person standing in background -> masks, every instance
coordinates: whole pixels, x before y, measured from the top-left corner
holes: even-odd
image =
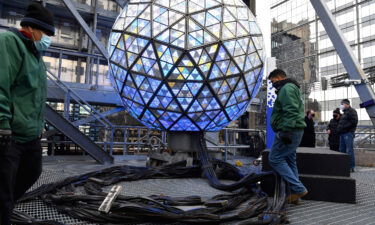
[[[315,113],[313,110],[309,110],[306,112],[305,121],[306,125],[300,146],[301,147],[315,147],[316,142],[315,131],[314,122],[313,118],[315,117]]]
[[[351,172],[354,172],[355,164],[355,159],[354,148],[353,144],[354,144],[355,131],[357,127],[358,123],[358,117],[357,113],[355,109],[351,107],[349,99],[345,99],[341,101],[341,105],[340,108],[344,113],[339,122],[338,128],[337,129],[340,135],[340,152],[349,154],[350,158],[350,168]]]
[[[338,126],[341,116],[340,109],[338,108],[333,111],[333,117],[327,127],[327,133],[329,136],[328,138],[330,150],[339,151],[340,141],[340,136],[338,130]]]

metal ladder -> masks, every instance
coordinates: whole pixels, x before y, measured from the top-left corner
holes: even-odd
[[[47,78],[66,93],[69,96],[65,102],[65,107],[70,104],[71,101],[73,101],[81,106],[85,110],[89,113],[91,117],[98,121],[111,134],[108,142],[109,144],[109,151],[107,151],[107,143],[104,144],[104,150],[100,147],[93,141],[87,136],[79,130],[78,126],[81,124],[80,121],[71,122],[68,118],[69,115],[62,116],[46,103],[45,113],[44,111],[45,120],[48,122],[67,137],[73,142],[85,151],[97,161],[102,164],[106,164],[113,163],[114,160],[111,154],[113,151],[113,126],[109,120],[106,117],[96,110],[87,102],[83,99],[72,89],[65,84],[49,71],[47,71]],[[83,122],[85,119],[82,119]]]

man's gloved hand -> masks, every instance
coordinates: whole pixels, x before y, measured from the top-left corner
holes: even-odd
[[[281,139],[283,143],[287,145],[292,143],[292,132],[288,131],[282,131],[278,133],[280,139]]]
[[[8,130],[0,129],[0,150],[2,150],[8,146],[11,140],[11,134],[12,134],[11,130]]]

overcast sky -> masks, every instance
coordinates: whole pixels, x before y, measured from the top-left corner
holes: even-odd
[[[270,40],[271,34],[271,26],[270,7],[270,2],[269,0],[265,0],[261,1],[257,0],[259,1],[256,1],[256,10],[258,23],[263,34],[266,48],[266,56],[269,57],[271,56],[271,38]]]

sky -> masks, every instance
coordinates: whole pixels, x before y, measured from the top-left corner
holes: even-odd
[[[270,1],[268,0],[257,0],[256,2],[256,6],[257,20],[260,28],[263,34],[265,44],[266,48],[266,55],[267,57],[271,57],[271,26],[270,7]]]

